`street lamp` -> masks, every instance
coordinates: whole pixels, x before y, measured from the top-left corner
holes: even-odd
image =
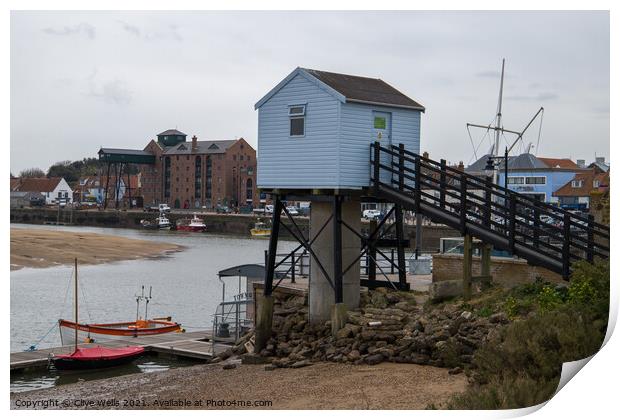
[[[488,160],[487,158],[485,169],[484,167],[484,172],[487,179],[492,178],[494,174],[495,169],[494,167],[494,163],[493,159],[491,155],[489,155]]]

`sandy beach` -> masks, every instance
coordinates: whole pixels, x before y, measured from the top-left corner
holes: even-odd
[[[137,374],[60,386],[42,390],[11,394],[11,408],[24,408],[24,401],[42,401],[52,399],[71,401],[83,399],[92,400],[120,400],[133,400],[137,406],[102,407],[104,408],[137,409],[185,408],[190,409],[424,409],[430,404],[440,405],[455,393],[463,392],[468,384],[465,375],[448,375],[447,369],[411,364],[384,363],[372,366],[322,362],[299,369],[278,369],[266,372],[263,365],[239,365],[235,369],[223,370],[222,364],[200,365],[161,372]],[[232,401],[271,402],[271,406],[213,405]],[[177,406],[180,401],[191,401],[191,405]],[[51,408],[79,408],[74,406],[60,406]]]
[[[181,250],[182,246],[174,244],[133,239],[103,234],[48,230],[40,229],[11,229],[10,244],[10,258],[11,270],[17,270],[25,267],[42,268],[57,265],[72,264],[77,257],[80,264],[98,264],[115,261],[157,257]]]

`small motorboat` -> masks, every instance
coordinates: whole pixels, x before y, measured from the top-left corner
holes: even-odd
[[[127,363],[136,359],[145,352],[144,347],[134,346],[130,346],[119,348],[106,348],[98,346],[90,348],[77,348],[70,354],[62,354],[54,355],[51,360],[54,367],[59,370],[73,370],[96,369],[112,367]]]
[[[263,237],[270,236],[271,232],[271,228],[264,223],[262,222],[257,222],[254,227],[250,231],[251,235],[254,237]]]
[[[199,232],[206,232],[206,226],[203,219],[200,218],[194,213],[192,218],[188,220],[189,219],[182,219],[178,220],[176,226],[176,230],[180,231]]]
[[[168,218],[162,213],[160,216],[153,221],[145,219],[142,219],[140,222],[141,226],[146,229],[152,229],[169,230],[172,226]]]

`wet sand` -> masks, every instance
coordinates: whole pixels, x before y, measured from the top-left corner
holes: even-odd
[[[372,366],[364,365],[353,365],[325,362],[298,369],[278,369],[266,372],[263,365],[238,365],[235,369],[223,370],[222,364],[200,365],[161,372],[137,374],[60,386],[48,389],[11,394],[11,408],[16,409],[26,401],[66,400],[68,407],[59,406],[50,408],[77,408],[70,402],[77,400],[118,400],[121,406],[108,408],[131,409],[159,409],[163,408],[180,409],[369,409],[426,409],[429,404],[440,405],[455,393],[463,393],[468,382],[464,374],[448,375],[447,369],[411,364],[384,363]],[[233,404],[232,401],[271,401],[271,406]],[[138,406],[123,406],[123,399],[132,400]],[[178,406],[179,401],[190,401],[188,406]]]
[[[11,229],[10,244],[10,258],[11,270],[17,270],[25,267],[42,268],[51,266],[72,264],[76,257],[79,264],[100,264],[114,261],[140,259],[161,256],[171,252],[179,251],[184,247],[174,244],[133,239],[103,234],[45,230],[41,229]]]

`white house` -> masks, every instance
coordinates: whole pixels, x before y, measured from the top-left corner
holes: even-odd
[[[51,178],[21,178],[18,180],[12,180],[11,185],[12,186],[11,191],[29,192],[36,193],[41,193],[45,198],[46,204],[56,204],[61,200],[65,203],[73,203],[73,193],[69,185],[64,178],[58,177],[53,177]]]

